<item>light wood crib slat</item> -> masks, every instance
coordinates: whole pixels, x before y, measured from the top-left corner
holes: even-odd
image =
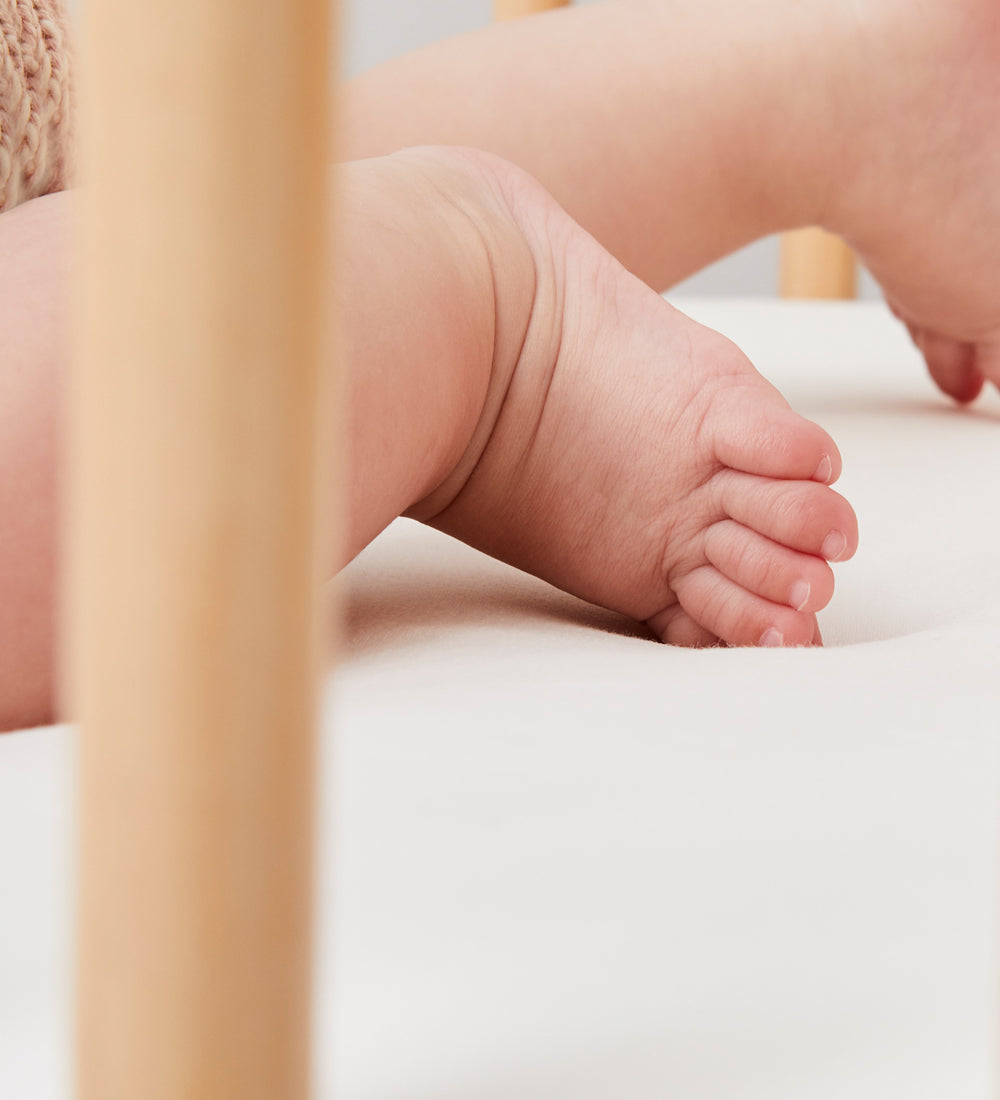
[[[509,20],[567,5],[570,0],[494,0],[493,8],[495,21]]]
[[[840,238],[816,226],[784,233],[781,239],[780,266],[780,294],[785,298],[818,299],[854,299],[857,287],[856,260],[849,246]]]
[[[329,0],[158,0],[87,0],[84,29],[81,247],[83,260],[77,307],[78,354],[69,428],[68,707],[81,722],[79,753],[79,862],[76,1061],[77,1095],[84,1100],[303,1099],[308,1093],[316,687],[322,652],[318,609],[322,540],[316,505],[321,492],[323,383],[329,129]]]

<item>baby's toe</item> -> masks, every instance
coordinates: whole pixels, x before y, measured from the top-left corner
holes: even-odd
[[[773,401],[761,401],[756,389],[752,396],[759,399],[749,401],[745,390],[734,387],[720,398],[723,402],[732,406],[715,419],[714,451],[719,461],[732,469],[765,477],[787,480],[812,480],[831,485],[839,478],[842,470],[841,456],[832,438],[818,425],[805,419],[790,409],[777,392],[773,391]]]
[[[773,603],[786,605],[797,611],[815,612],[827,606],[834,593],[834,577],[829,565],[819,557],[797,552],[731,520],[723,520],[709,527],[705,532],[704,551],[706,559],[724,575],[741,587]]]
[[[918,329],[913,337],[924,356],[930,374],[940,389],[955,400],[964,404],[975,400],[983,388],[985,379],[977,364],[976,348],[973,344],[956,340]]]
[[[698,623],[680,605],[675,603],[648,621],[646,625],[666,644],[691,648],[703,648],[720,645],[720,638]]]
[[[808,646],[814,644],[816,624],[814,615],[772,602],[746,590],[709,564],[697,568],[675,581],[675,593],[681,605],[688,615],[705,629],[732,646]],[[659,620],[655,615],[648,623],[658,633]]]
[[[759,478],[730,471],[716,477],[720,494],[720,508],[724,515],[778,543],[797,551],[832,561],[842,561],[854,556],[858,543],[857,520],[852,508],[845,499],[833,490],[816,482],[798,481],[783,482],[770,478]]]

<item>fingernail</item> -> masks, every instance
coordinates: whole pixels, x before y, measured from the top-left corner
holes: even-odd
[[[832,461],[829,455],[824,454],[821,459],[812,479],[825,484],[829,483],[832,477]]]
[[[789,605],[797,611],[801,611],[805,606],[808,601],[811,591],[811,587],[809,583],[803,580],[798,580],[792,586],[789,597]]]
[[[840,531],[833,530],[827,535],[822,544],[820,551],[821,556],[828,561],[837,561],[844,552],[847,544],[846,536]]]
[[[783,635],[776,628],[772,627],[766,630],[760,639],[759,645],[763,647],[779,647],[783,645]]]

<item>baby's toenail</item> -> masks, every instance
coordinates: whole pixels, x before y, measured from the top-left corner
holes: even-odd
[[[809,599],[811,591],[811,586],[807,581],[799,580],[794,583],[791,589],[789,597],[789,604],[795,611],[801,611],[805,606]]]
[[[845,535],[839,531],[833,530],[827,535],[822,544],[820,551],[821,556],[828,561],[837,561],[844,552],[846,548],[847,542]]]
[[[825,453],[821,459],[812,479],[825,484],[827,484],[831,481],[833,471],[831,457]]]
[[[779,647],[783,645],[783,634],[775,628],[771,627],[766,630],[760,639],[759,645],[763,647]]]

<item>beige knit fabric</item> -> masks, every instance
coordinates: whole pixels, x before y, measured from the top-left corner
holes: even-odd
[[[69,40],[69,21],[61,0],[0,0],[0,211],[70,185],[73,171],[73,125],[74,107]]]

